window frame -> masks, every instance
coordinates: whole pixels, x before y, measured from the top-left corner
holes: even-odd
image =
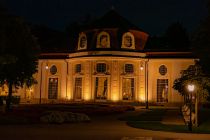
[[[106,73],[107,71],[107,67],[108,67],[106,63],[102,62],[98,62],[97,64],[96,62],[96,73]],[[105,68],[103,66],[104,64]],[[99,69],[99,71],[97,70]],[[100,65],[101,65],[101,66],[100,67]],[[99,68],[98,67],[99,65]],[[104,70],[103,71],[103,69],[104,69]]]
[[[78,46],[78,50],[83,50],[87,49],[87,37],[85,33],[83,32],[82,31],[79,35]],[[82,43],[84,42],[80,39],[85,38],[84,47],[81,47],[81,43]]]
[[[124,63],[124,73],[129,74],[133,74],[134,72],[134,64],[130,63],[126,63],[125,65]],[[128,65],[132,66],[132,72],[130,71],[126,71],[126,68],[130,69],[129,68],[125,66],[129,66]]]
[[[75,73],[81,73],[82,72],[82,64],[77,64],[75,65]],[[79,68],[79,71],[78,71],[78,68]],[[78,66],[80,66],[78,67]]]
[[[122,44],[121,48],[131,49],[135,49],[135,39],[134,35],[130,32],[127,32],[123,34],[122,39]],[[130,37],[131,41],[131,45],[129,48],[126,44],[126,40],[128,40],[125,38]]]
[[[97,48],[110,48],[110,36],[108,32],[103,31],[101,32],[97,35]],[[107,36],[107,43],[106,47],[102,46],[101,43],[101,36]]]

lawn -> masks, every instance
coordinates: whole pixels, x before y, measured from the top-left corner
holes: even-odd
[[[162,108],[160,109],[154,108],[147,111],[142,112],[144,113],[138,113],[140,114],[125,116],[118,119],[125,121],[126,121],[129,126],[137,128],[152,130],[163,131],[175,132],[190,133],[189,129],[188,131],[188,126],[184,125],[176,125],[162,124],[161,121],[166,111],[166,109]],[[200,123],[199,127],[193,127],[193,133],[210,133],[210,109],[202,109],[199,114],[200,116]]]

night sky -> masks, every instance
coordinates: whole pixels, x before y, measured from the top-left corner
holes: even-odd
[[[142,29],[152,35],[159,35],[164,32],[167,27],[172,23],[177,21],[182,23],[185,28],[189,31],[193,31],[197,27],[201,20],[205,18],[207,14],[206,4],[206,0],[4,0],[9,11],[13,14],[24,17],[25,20],[29,22],[39,24],[43,24],[55,29],[64,30],[66,25],[75,21],[79,21],[83,20],[85,16],[90,15],[94,18],[100,17],[110,10],[112,6],[123,16]]]

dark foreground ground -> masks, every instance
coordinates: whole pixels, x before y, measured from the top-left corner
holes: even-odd
[[[14,140],[12,139],[19,140],[57,140],[210,140],[210,134],[202,134],[180,133],[167,132],[147,130],[134,128],[127,125],[125,121],[119,120],[119,118],[126,115],[137,114],[146,111],[140,107],[134,111],[124,111],[116,113],[101,114],[99,115],[90,114],[91,121],[89,122],[65,124],[43,124],[39,123],[25,124],[12,124],[8,125],[4,124],[0,125],[0,139],[3,140]]]

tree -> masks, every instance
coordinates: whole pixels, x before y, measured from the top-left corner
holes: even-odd
[[[161,36],[153,36],[149,38],[147,42],[146,47],[147,50],[160,51],[189,51],[190,47],[189,36],[186,30],[182,25],[182,24],[178,22],[174,22],[176,23],[172,23],[166,30],[165,33]]]
[[[25,84],[29,86],[34,83],[35,83],[35,79],[33,78],[33,74],[37,72],[37,66],[38,54],[39,50],[35,40],[28,27],[23,21],[21,18],[10,15],[3,9],[1,7],[0,12],[0,66],[0,85],[7,84],[9,89],[7,101],[7,109],[11,108],[10,107],[12,96],[12,88],[16,88],[21,87]]]
[[[186,30],[182,25],[181,23],[177,22],[172,24],[167,28],[167,29],[164,36],[166,44],[166,46],[164,47],[169,48],[175,50],[182,50],[184,51],[189,50],[189,36]]]
[[[209,63],[210,57],[210,38],[209,40],[210,36],[210,0],[208,0],[208,17],[204,20],[203,20],[195,31],[192,35],[191,38],[191,43],[193,50],[194,54],[200,59],[201,66],[202,66],[205,73],[209,75],[210,75],[210,61]]]
[[[181,73],[181,77],[177,79],[175,79],[173,87],[176,90],[183,96],[185,97],[185,100],[186,102],[189,92],[186,87],[187,87],[188,84],[194,84],[196,88],[196,92],[199,97],[200,101],[203,100],[207,99],[209,97],[209,93],[208,91],[210,88],[210,78],[206,76],[206,75],[203,71],[201,66],[197,60],[194,65],[190,65],[187,69],[182,71]]]

